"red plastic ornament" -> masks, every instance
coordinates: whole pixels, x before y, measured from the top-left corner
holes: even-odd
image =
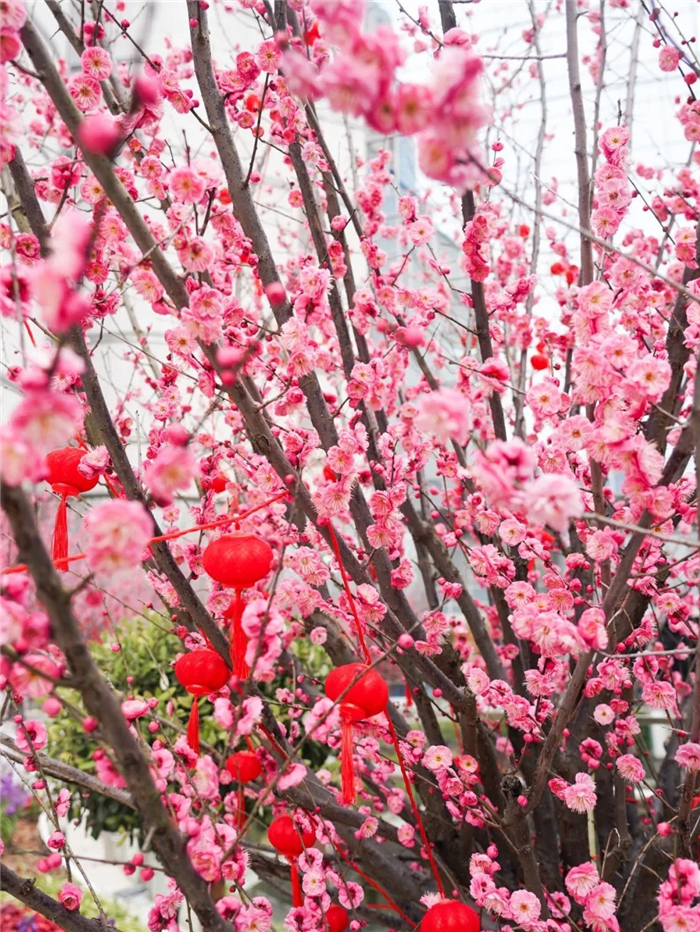
[[[331,904],[325,914],[325,918],[328,926],[328,932],[345,932],[349,924],[349,914],[343,907],[338,904]]]
[[[220,494],[226,490],[229,479],[223,472],[217,472],[210,480],[210,487],[215,494]]]
[[[230,774],[240,783],[245,784],[258,778],[262,772],[262,764],[253,751],[245,750],[236,752],[228,757],[226,767]]]
[[[240,679],[247,679],[251,671],[245,661],[248,641],[241,623],[244,607],[241,595],[243,589],[251,587],[269,574],[273,559],[273,551],[268,543],[256,535],[244,533],[224,534],[208,545],[203,554],[202,560],[205,571],[211,578],[223,585],[233,588],[234,594],[224,616],[230,619],[230,643],[231,659],[235,675]]]
[[[533,355],[531,359],[531,364],[534,370],[541,371],[547,369],[549,365],[549,359],[543,354],[539,353]]]
[[[388,685],[377,671],[360,663],[353,663],[336,668],[326,677],[325,690],[327,697],[334,701],[342,697],[339,708],[342,726],[341,737],[341,769],[342,803],[355,803],[356,797],[353,758],[353,723],[377,715],[385,710],[389,699]]]
[[[315,832],[311,829],[303,829],[295,823],[291,815],[285,814],[272,821],[268,829],[268,838],[271,845],[282,855],[290,861],[291,869],[292,899],[294,908],[303,906],[303,896],[296,859],[307,848],[312,846],[315,841]]]
[[[66,559],[68,555],[67,511],[67,498],[77,496],[94,488],[98,481],[98,477],[88,479],[79,472],[77,467],[87,451],[74,447],[67,447],[49,452],[45,460],[48,472],[47,480],[56,494],[61,497],[56,515],[52,543],[52,557],[57,569],[63,569],[67,567]]]
[[[226,768],[239,785],[237,798],[238,804],[237,820],[239,829],[243,827],[245,820],[245,806],[244,785],[258,778],[262,772],[262,764],[253,751],[243,750],[230,755],[226,762]]]
[[[183,655],[175,664],[175,674],[180,683],[194,698],[187,728],[187,743],[196,754],[200,754],[199,727],[199,698],[215,692],[224,687],[228,683],[229,673],[227,665],[218,653],[208,648],[200,648]]]
[[[477,912],[467,905],[456,900],[443,900],[431,907],[423,918],[420,924],[420,932],[480,932],[480,920]]]

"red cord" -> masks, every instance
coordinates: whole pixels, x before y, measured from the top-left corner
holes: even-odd
[[[396,732],[389,715],[385,713],[387,721],[403,778],[404,783],[410,802],[436,883],[441,896],[445,897],[444,888],[432,852],[419,811],[414,798],[407,772],[405,768]],[[365,642],[353,595],[350,589],[345,569],[340,556],[337,539],[332,525],[329,521],[327,525],[333,547],[340,569],[344,587],[351,606],[357,629],[359,642],[367,663],[371,665],[372,659]]]
[[[36,348],[37,344],[34,336],[27,320],[25,318],[24,323],[25,329],[28,335],[33,347]]]
[[[372,658],[366,643],[362,626],[357,610],[354,597],[349,586],[349,581],[340,554],[339,546],[335,532],[331,523],[328,522],[327,527],[333,548],[340,570],[344,588],[349,601],[354,619],[359,643],[366,662],[370,666],[372,662]]]
[[[241,521],[251,515],[265,507],[272,504],[289,495],[286,491],[275,496],[271,499],[237,516],[229,516],[207,524],[199,525],[152,538],[147,545],[175,539],[190,533],[212,529],[229,524]],[[26,572],[28,568],[26,564],[18,564],[0,570],[1,575]],[[62,565],[85,559],[86,553],[77,553],[61,561]]]
[[[441,896],[445,897],[444,888],[433,856],[431,847],[417,806],[413,794],[411,786],[403,760],[396,731],[388,713],[385,713],[387,722],[402,774],[405,786],[410,802],[412,810],[418,826],[420,835],[424,845],[431,868]]]
[[[350,865],[351,869],[364,879],[377,892],[386,900],[392,910],[399,915],[413,927],[415,928],[415,924],[410,919],[400,908],[383,888],[362,871],[343,851],[341,847],[335,842],[329,833],[330,841],[334,848],[343,860]]]

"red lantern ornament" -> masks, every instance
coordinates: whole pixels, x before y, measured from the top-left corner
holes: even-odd
[[[328,932],[345,932],[349,924],[349,914],[343,907],[338,904],[331,904],[325,914],[325,918],[328,926]]]
[[[480,920],[477,912],[467,905],[456,900],[442,900],[430,908],[420,923],[420,932],[480,932]]]
[[[273,820],[268,829],[268,838],[271,845],[283,856],[289,860],[291,867],[292,899],[294,908],[303,906],[303,897],[296,858],[302,854],[304,850],[314,844],[316,837],[315,832],[311,829],[303,829],[295,823],[291,815],[285,814]]]
[[[58,570],[67,568],[68,544],[67,521],[67,498],[77,496],[94,488],[98,481],[98,477],[87,478],[79,472],[78,465],[87,452],[83,448],[67,447],[49,452],[45,460],[48,472],[47,479],[52,489],[60,498],[52,539],[52,558]]]
[[[262,772],[262,764],[253,751],[243,750],[230,755],[226,762],[226,768],[234,779],[238,782],[238,810],[237,817],[239,830],[245,823],[245,806],[244,785],[258,778]]]
[[[229,670],[225,662],[217,652],[207,648],[200,648],[183,655],[175,664],[175,674],[180,683],[194,698],[187,728],[187,743],[198,756],[200,752],[199,727],[199,698],[213,693],[223,688],[228,682]]]
[[[352,663],[334,669],[327,677],[325,683],[325,691],[328,698],[335,701],[342,695],[339,708],[342,728],[341,733],[341,766],[342,802],[346,804],[356,802],[356,796],[353,758],[353,723],[366,719],[385,711],[389,697],[388,685],[377,671],[360,663]]]
[[[224,534],[208,545],[203,554],[202,559],[204,570],[211,578],[223,585],[233,588],[234,595],[223,617],[230,619],[230,650],[234,674],[240,679],[247,679],[251,672],[245,660],[248,642],[241,623],[244,607],[241,590],[251,587],[269,574],[273,559],[273,551],[268,543],[256,535],[244,533]]]
[[[210,480],[210,487],[215,494],[220,494],[226,490],[229,480],[225,474],[221,472],[217,472]]]

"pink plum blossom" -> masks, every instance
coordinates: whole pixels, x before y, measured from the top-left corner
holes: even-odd
[[[131,569],[142,561],[145,548],[152,535],[153,523],[151,517],[140,503],[121,500],[114,500],[96,505],[90,512],[84,523],[88,536],[87,554],[90,567],[97,572],[116,572]]]

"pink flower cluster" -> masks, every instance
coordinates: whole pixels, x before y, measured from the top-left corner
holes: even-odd
[[[457,29],[446,36],[444,46],[436,56],[431,82],[427,84],[398,83],[395,73],[404,60],[404,53],[394,32],[384,25],[372,34],[361,32],[363,6],[350,0],[312,0],[310,8],[318,16],[324,37],[342,53],[330,61],[326,46],[317,41],[313,49],[315,60],[310,61],[300,49],[287,48],[282,59],[290,89],[301,97],[315,99],[325,96],[334,109],[366,120],[369,126],[383,134],[398,133],[417,136],[419,166],[426,175],[462,190],[475,184],[484,174],[476,143],[476,132],[487,122],[488,110],[479,101],[479,78],[483,64],[472,50],[468,36]]]
[[[602,238],[608,238],[616,233],[632,199],[632,192],[627,177],[628,166],[630,155],[626,145],[629,139],[629,131],[625,126],[611,127],[601,134],[599,142],[599,150],[606,160],[595,172],[595,199],[591,222],[593,233]]]
[[[19,31],[24,24],[27,14],[24,0],[0,0],[0,64],[11,61],[19,57],[22,46]]]
[[[659,920],[665,932],[696,932],[700,927],[700,902],[696,902],[700,896],[700,866],[694,861],[678,857],[671,866],[666,880],[660,885],[658,898]]]
[[[573,899],[583,907],[583,920],[587,926],[597,932],[620,932],[619,924],[615,915],[616,907],[616,892],[614,887],[609,883],[602,881],[594,864],[587,862],[570,869],[565,878],[566,889]]]
[[[533,523],[551,526],[567,541],[569,522],[583,512],[583,499],[577,485],[569,475],[552,472],[533,478],[535,461],[531,452],[522,442],[513,440],[508,443],[497,441],[490,445],[485,452],[477,454],[475,473],[481,486],[492,505],[512,512],[526,514]]]

